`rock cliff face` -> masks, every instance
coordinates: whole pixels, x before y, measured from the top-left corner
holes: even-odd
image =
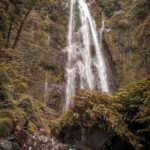
[[[2,13],[1,18],[2,18],[1,27],[1,32],[3,44],[1,44],[1,49],[4,49],[6,51],[12,51],[13,55],[12,61],[15,61],[14,68],[16,68],[16,75],[18,73],[28,80],[26,82],[28,86],[27,92],[35,98],[42,101],[44,100],[49,103],[49,96],[55,98],[55,93],[54,95],[49,91],[49,87],[52,87],[51,84],[63,85],[64,81],[64,68],[65,62],[63,50],[66,44],[67,24],[67,13],[65,9],[64,10],[65,5],[59,1],[54,2],[42,1],[34,5],[27,16],[26,21],[24,18],[29,8],[31,2],[27,5],[23,2],[18,3],[7,1],[2,1],[1,4],[1,9]],[[23,22],[22,28],[19,37],[15,46],[13,46],[17,36],[22,22]],[[62,99],[63,94],[61,93],[58,97]],[[20,11],[20,15],[15,13],[17,13],[16,10]],[[11,20],[11,16],[13,16],[15,20]],[[57,99],[58,100],[57,104],[61,102]],[[25,11],[25,13],[21,12],[21,11]]]
[[[6,139],[0,139],[0,148],[3,150],[27,150],[31,149],[40,150],[67,150],[68,148],[68,146],[64,144],[62,144],[55,140],[55,139],[45,135],[41,134],[29,134],[29,133],[25,131],[21,131],[17,133],[15,137],[13,137],[13,136]]]
[[[60,12],[65,13],[65,11],[63,11],[63,7],[59,2],[55,2],[52,6],[49,4],[51,8],[47,8],[50,9],[50,12],[42,9],[41,14],[35,10],[31,12],[25,25],[24,30],[20,39],[20,41],[18,44],[17,50],[20,55],[19,56],[21,64],[22,71],[25,76],[29,79],[29,90],[31,95],[40,100],[44,99],[47,100],[49,99],[48,96],[50,93],[49,88],[52,84],[62,84],[64,81],[64,56],[63,51],[62,51],[65,46],[66,40],[65,41],[66,35],[66,29],[67,25],[65,20],[66,18],[59,18]],[[44,98],[45,93],[47,96],[45,97]],[[45,85],[46,83],[47,81],[47,85]]]
[[[12,2],[5,0],[1,2],[1,21],[0,25],[1,31],[1,48],[8,54],[2,54],[6,57],[11,57],[13,65],[13,69],[20,75],[25,78],[23,82],[28,86],[26,90],[35,98],[46,102],[56,108],[61,103],[58,99],[64,99],[64,89],[62,92],[59,87],[64,87],[65,81],[65,63],[66,57],[63,51],[66,45],[66,41],[68,17],[68,12],[67,1],[62,3],[60,1],[50,2],[44,0],[40,2],[38,0],[33,6],[33,1],[27,0],[27,2]],[[148,60],[149,50],[148,51],[149,44],[148,40],[149,34],[149,6],[149,2],[145,0],[141,1],[142,2],[135,1],[131,3],[130,0],[118,2],[114,0],[106,1],[89,1],[92,13],[95,17],[98,28],[101,24],[101,14],[104,13],[105,17],[104,47],[104,51],[110,62],[112,70],[117,79],[117,83],[119,87],[127,84],[140,78],[149,72],[149,64]],[[53,92],[56,88],[59,94]],[[56,87],[53,91],[52,87]],[[138,36],[137,36],[138,30],[139,32]],[[20,27],[22,27],[20,32]],[[18,33],[19,37],[17,38]]]
[[[149,55],[149,43],[147,37],[149,37],[149,31],[148,27],[150,16],[148,9],[149,11],[149,1],[145,0],[140,1],[132,1],[128,0],[130,1],[120,1],[102,2],[104,1],[99,2],[99,4],[104,12],[106,16],[106,21],[107,27],[106,25],[107,32],[105,32],[105,39],[106,43],[110,50],[113,59],[115,63],[117,75],[119,86],[123,86],[129,83],[137,80],[142,78],[143,76],[144,75],[149,73],[149,61],[147,56]]]
[[[131,82],[140,79],[144,75],[149,73],[149,62],[148,58],[149,52],[149,33],[149,17],[150,19],[149,10],[149,1],[147,0],[143,0],[139,2],[138,0],[133,1],[131,0],[122,1],[112,0],[98,0],[96,1],[91,1],[91,8],[92,10],[98,25],[100,25],[101,19],[101,15],[100,15],[103,11],[105,18],[105,24],[104,43],[106,48],[105,51],[109,50],[115,66],[115,69],[117,76],[118,85],[122,87]]]
[[[42,135],[46,133],[46,138],[49,138],[52,126],[54,118],[58,116],[59,111],[61,112],[60,106],[61,102],[64,98],[64,74],[65,58],[63,50],[66,44],[67,25],[68,17],[67,10],[65,10],[65,4],[58,0],[50,2],[46,0],[38,1],[31,0],[23,1],[13,1],[5,0],[0,2],[0,68],[0,138],[7,138],[1,140],[0,148],[4,149],[8,146],[6,149],[13,149],[14,144],[19,144],[19,149],[23,148],[23,144],[20,145],[20,138],[15,134],[23,132],[23,137],[25,133],[24,144],[28,143],[28,137],[31,142],[35,132]],[[50,140],[44,143],[38,139],[33,139],[38,143],[42,143],[46,146],[51,144]],[[40,150],[39,144],[36,146],[32,143],[26,147],[28,149],[33,146],[34,148],[38,146]],[[10,140],[6,137],[10,137],[14,134],[13,141]],[[56,112],[52,109],[58,110]]]
[[[69,16],[68,0],[1,0],[0,3],[0,139],[0,149],[28,149],[31,147],[37,150],[43,150],[55,148],[56,149],[66,149],[66,145],[62,144],[53,137],[50,136],[57,125],[54,123],[62,111],[61,107],[64,99],[65,85],[65,70],[66,56],[63,50],[67,43],[66,39],[68,24],[68,14]],[[150,4],[149,0],[97,0],[88,0],[93,16],[95,17],[98,28],[101,28],[102,11],[105,17],[105,29],[103,37],[103,43],[104,51],[112,69],[116,80],[116,89],[121,88],[132,82],[141,79],[149,74],[149,70],[150,24]],[[142,145],[146,145],[145,148],[149,147],[149,116],[149,93],[147,84],[150,81],[146,79],[147,83],[142,81],[141,87],[129,87],[130,91],[119,92],[117,101],[119,117],[123,115],[122,119],[128,127],[128,130],[140,138],[140,145],[138,148]],[[76,149],[86,150],[92,145],[94,150],[102,148],[102,150],[109,150],[111,146],[113,150],[123,150],[122,146],[132,149],[134,144],[128,141],[135,141],[128,138],[121,140],[119,135],[106,132],[105,128],[102,130],[96,128],[99,134],[95,134],[95,130],[82,134],[79,127],[71,126],[65,129],[63,133],[60,129],[60,133],[55,135],[62,143],[64,142],[72,146]],[[84,123],[87,114],[91,107],[84,111],[82,118]],[[80,116],[74,115],[67,117],[68,120]],[[94,110],[95,115],[99,115],[98,109]],[[78,134],[73,134],[77,128],[79,128]],[[82,110],[83,103],[76,111]],[[48,141],[43,141],[40,137],[44,137]],[[115,108],[116,103],[109,106]],[[104,104],[100,107],[107,104],[104,97]],[[98,104],[93,104],[94,109]],[[94,144],[88,145],[93,140]],[[40,144],[44,146],[41,149],[39,146]],[[91,96],[94,100],[98,98]],[[100,118],[94,121],[99,122]],[[101,102],[101,97],[97,99]],[[117,126],[122,132],[121,127]],[[68,121],[65,125],[68,127]],[[102,123],[103,128],[106,125]],[[65,142],[62,137],[65,137]],[[81,138],[78,143],[78,138]],[[118,142],[114,142],[116,139]],[[91,119],[90,126],[92,121]]]

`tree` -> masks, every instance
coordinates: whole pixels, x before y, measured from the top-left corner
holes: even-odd
[[[2,11],[4,12],[4,14],[3,18],[6,18],[4,22],[5,25],[7,25],[7,31],[6,44],[6,48],[12,47],[11,48],[15,49],[17,45],[21,35],[21,33],[26,22],[29,16],[29,15],[33,9],[39,9],[44,8],[41,6],[48,6],[49,1],[47,0],[41,0],[43,1],[37,0],[4,0],[0,2],[0,6],[2,5],[4,7]],[[14,33],[16,34],[14,38],[12,39],[14,40],[11,44],[10,42],[11,36],[12,38],[12,33]],[[13,35],[14,37],[14,34]]]

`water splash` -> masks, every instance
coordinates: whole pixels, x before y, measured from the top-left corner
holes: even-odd
[[[99,90],[103,92],[110,92],[108,71],[105,58],[104,57],[102,50],[102,36],[105,25],[104,24],[104,20],[102,21],[102,25],[101,29],[98,34],[95,22],[90,12],[89,7],[87,4],[86,0],[70,0],[70,13],[68,29],[68,45],[66,49],[66,50],[68,57],[66,68],[67,79],[66,84],[66,101],[65,108],[67,109],[68,107],[71,103],[71,96],[75,95],[77,87],[78,88],[84,88],[92,90]],[[80,13],[79,14],[80,24],[81,24],[77,31],[75,31],[76,21],[76,12]]]

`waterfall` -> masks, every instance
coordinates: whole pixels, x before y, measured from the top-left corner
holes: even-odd
[[[70,0],[70,12],[68,30],[68,45],[66,49],[67,54],[68,58],[66,66],[66,101],[65,108],[69,108],[68,107],[71,103],[71,97],[76,94],[76,89],[79,88],[83,88],[91,90],[98,90],[104,92],[109,92],[110,90],[109,83],[109,79],[107,66],[102,49],[102,36],[105,25],[104,24],[104,20],[102,20],[102,26],[99,32],[97,32],[97,29],[96,24],[90,12],[89,7],[86,1],[87,0]],[[76,22],[77,22],[76,15],[79,14],[80,23],[80,27],[77,28]]]

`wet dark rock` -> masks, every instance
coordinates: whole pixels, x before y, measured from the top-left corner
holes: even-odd
[[[19,150],[20,148],[19,144],[8,140],[0,139],[0,150]]]
[[[0,140],[0,149],[8,150],[12,149],[12,143],[8,141],[4,140]]]
[[[76,133],[71,134],[72,136],[67,138],[66,136],[65,139],[62,139],[63,142],[69,145],[71,145],[71,148],[74,150],[135,150],[135,149],[129,142],[124,139],[122,139],[118,136],[108,133],[103,130],[99,129],[95,129],[91,132],[85,131],[84,135],[83,132],[79,131],[75,132]]]
[[[68,149],[67,145],[60,143],[56,138],[55,140],[52,136],[51,138],[48,136],[38,133],[31,134],[26,131],[22,130],[15,134],[15,136],[10,137],[6,139],[0,139],[0,150],[68,150]]]
[[[113,137],[108,141],[104,144],[101,150],[135,150],[135,148],[128,142],[127,141],[120,138],[116,136]]]
[[[65,145],[60,143],[56,145],[51,149],[54,150],[68,150],[68,147]]]
[[[65,97],[64,93],[65,94],[64,90],[65,88],[65,84],[63,83],[61,84],[50,84],[49,89],[48,98],[47,105],[51,108],[57,109],[59,110],[61,105],[63,104],[63,100],[66,99],[63,97]]]

